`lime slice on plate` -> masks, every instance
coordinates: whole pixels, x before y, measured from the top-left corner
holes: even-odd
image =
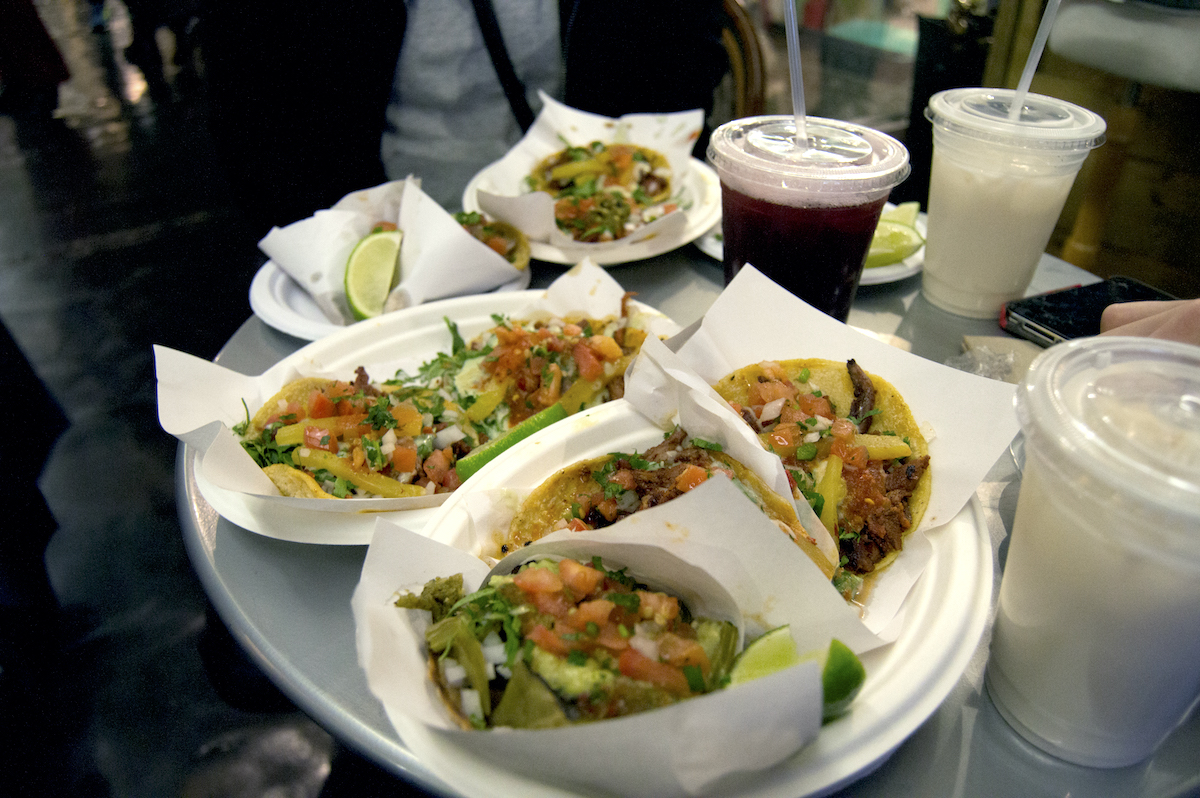
[[[796,644],[791,635],[789,626],[785,625],[771,630],[750,643],[737,658],[730,673],[730,685],[741,684],[776,672],[792,666],[801,661]]]
[[[391,290],[398,271],[399,251],[402,234],[398,229],[367,234],[353,249],[347,263],[344,284],[348,305],[357,321],[381,315],[387,297]]]
[[[910,201],[898,205],[882,213],[880,219],[899,223],[911,227],[915,227],[920,209],[920,203],[916,201]]]
[[[839,640],[832,640],[827,651],[811,653],[802,657],[799,653],[789,627],[785,625],[771,630],[749,644],[737,658],[730,673],[729,681],[730,687],[769,675],[797,664],[803,660],[822,657],[823,720],[828,721],[844,713],[860,691],[866,676],[865,669],[856,654]]]
[[[878,224],[865,261],[865,268],[873,268],[899,262],[917,252],[924,245],[924,239],[914,227],[881,218]]]
[[[827,652],[822,674],[824,700],[823,707],[823,719],[827,721],[845,712],[859,692],[865,680],[865,669],[856,654],[839,640],[833,639]]]
[[[464,481],[470,477],[488,462],[521,440],[550,425],[564,419],[568,415],[562,403],[560,402],[525,419],[500,437],[495,438],[470,452],[467,456],[458,460],[455,467],[458,477]]]

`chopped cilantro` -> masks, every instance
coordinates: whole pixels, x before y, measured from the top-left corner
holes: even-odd
[[[583,666],[587,664],[588,658],[586,654],[582,651],[574,648],[567,656],[567,662],[576,666]]]
[[[682,670],[687,680],[690,690],[695,693],[701,693],[705,691],[706,687],[701,670],[698,665],[683,665]]]

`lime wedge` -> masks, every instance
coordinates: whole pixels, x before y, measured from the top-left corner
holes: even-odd
[[[400,243],[402,234],[398,229],[369,233],[353,249],[347,263],[344,284],[348,304],[356,320],[362,320],[380,315],[397,275]]]
[[[750,643],[736,659],[730,673],[730,686],[740,684],[777,672],[801,662],[796,644],[791,635],[789,626],[785,625],[771,630]]]
[[[913,227],[888,220],[881,219],[874,234],[865,263],[865,268],[873,268],[899,262],[917,252],[924,245],[924,240],[918,231]]]
[[[881,220],[891,221],[911,227],[915,227],[920,209],[920,203],[916,201],[911,201],[900,204],[889,210],[883,212],[880,217]]]
[[[823,707],[823,720],[828,721],[844,713],[860,691],[866,676],[865,670],[859,658],[841,641],[834,639],[831,643],[823,666],[822,677],[824,702]]]
[[[521,440],[550,425],[565,418],[567,414],[565,408],[560,402],[529,417],[503,435],[488,442],[470,452],[467,456],[457,461],[455,468],[460,480],[465,481],[488,462]]]

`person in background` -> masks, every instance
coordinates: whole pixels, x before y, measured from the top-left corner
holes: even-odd
[[[1104,310],[1101,320],[1101,334],[1140,336],[1179,341],[1200,346],[1200,299],[1186,300],[1129,302],[1109,306]]]
[[[719,36],[724,13],[721,0],[349,0],[326,4],[258,0],[243,3],[208,0],[201,10],[198,37],[207,71],[210,131],[236,198],[258,236],[328,206],[349,192],[413,173],[447,210],[456,210],[469,177],[503,154],[522,135],[484,43],[475,8],[491,8],[515,72],[535,113],[539,88],[577,108],[611,116],[633,112],[707,109],[728,63]]]
[[[578,109],[613,117],[636,112],[665,112],[700,108],[711,111],[713,93],[728,65],[720,36],[724,16],[720,0],[447,0],[409,0],[404,43],[397,63],[381,144],[381,155],[389,179],[418,175],[426,192],[450,211],[459,208],[464,187],[476,173],[505,154],[520,139],[530,119],[521,120],[498,75],[503,68],[486,44],[487,6],[495,15],[506,56],[519,83],[515,89],[534,115],[540,109],[539,90]]]

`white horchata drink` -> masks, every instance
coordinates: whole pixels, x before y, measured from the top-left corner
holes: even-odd
[[[1003,577],[987,679],[988,690],[1004,718],[1031,743],[1070,762],[1096,767],[1123,767],[1146,759],[1185,717],[1200,695],[1200,452],[1200,348],[1145,339],[1096,337],[1054,347],[1037,360],[1018,393],[1018,409],[1026,439],[1027,459]]]
[[[997,318],[1003,303],[1024,295],[1077,175],[1090,150],[1103,143],[1106,124],[1100,116],[1078,106],[1041,95],[1027,94],[1018,119],[1009,119],[1012,90],[966,88],[940,92],[931,98],[926,114],[933,126],[934,147],[928,206],[928,225],[922,282],[923,295],[933,304],[956,314],[978,318]]]

